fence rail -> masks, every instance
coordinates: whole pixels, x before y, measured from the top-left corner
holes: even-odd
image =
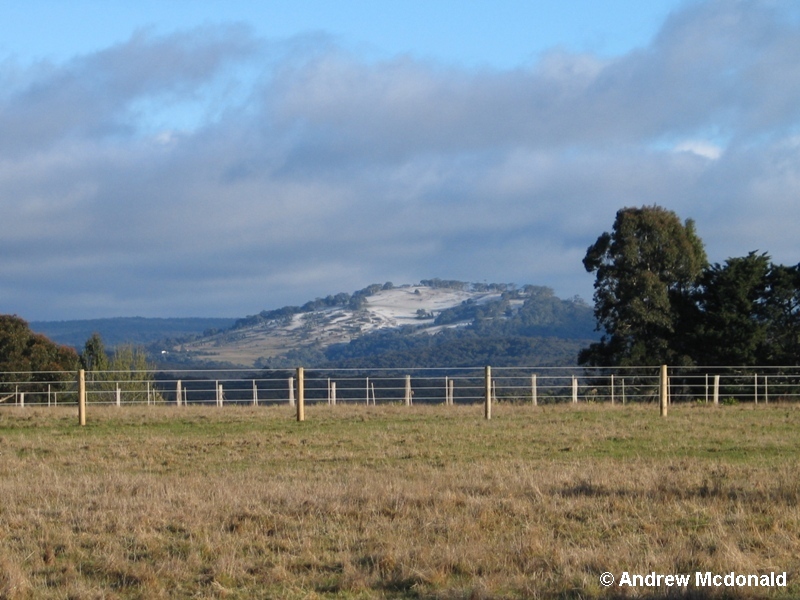
[[[596,368],[554,367],[512,367],[404,369],[358,369],[226,370],[62,372],[0,372],[0,407],[84,405],[241,405],[246,404],[259,406],[284,403],[298,407],[298,420],[304,420],[304,404],[378,404],[383,403],[418,404],[486,404],[486,418],[491,418],[491,403],[497,401],[537,404],[590,402],[616,404],[658,402],[664,415],[668,404],[678,402],[736,403],[741,402],[763,403],[800,400],[800,367],[661,367]],[[81,388],[81,372],[85,383]]]

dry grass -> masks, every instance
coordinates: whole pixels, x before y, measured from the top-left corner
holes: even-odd
[[[641,573],[788,572],[789,587],[751,597],[800,597],[800,409],[793,406],[747,407],[672,407],[668,420],[658,418],[657,407],[539,407],[498,405],[491,423],[481,420],[482,407],[307,407],[307,423],[295,423],[288,408],[89,408],[89,427],[78,429],[72,410],[3,409],[0,413],[0,599],[167,598],[567,598],[666,597],[666,590],[601,588],[598,575],[604,571]],[[727,597],[719,593],[689,589],[686,598]]]

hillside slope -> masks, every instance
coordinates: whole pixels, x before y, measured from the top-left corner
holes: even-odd
[[[301,307],[286,307],[241,319],[230,329],[174,345],[170,349],[169,362],[173,364],[226,364],[249,367],[284,367],[298,364],[368,366],[400,361],[407,365],[424,357],[425,364],[431,366],[444,360],[460,363],[487,360],[490,355],[495,355],[495,364],[513,362],[514,357],[543,357],[548,364],[573,363],[579,349],[595,337],[592,310],[582,301],[558,299],[549,288],[534,286],[517,287],[504,284],[474,284],[450,281],[428,280],[415,285],[396,287],[391,284],[373,285],[352,294],[342,294],[312,301]]]

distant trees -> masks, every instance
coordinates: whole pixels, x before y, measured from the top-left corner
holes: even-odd
[[[80,356],[81,367],[87,371],[106,371],[109,367],[109,360],[105,350],[104,343],[99,333],[94,332],[86,342],[83,351]]]
[[[0,382],[21,381],[31,382],[35,384],[27,387],[31,391],[45,391],[48,383],[72,380],[78,367],[78,354],[71,348],[56,344],[43,335],[32,332],[26,321],[15,315],[0,315]],[[9,391],[7,387],[1,386],[2,391]],[[36,382],[41,382],[37,387]]]
[[[587,251],[584,261],[585,268],[596,275],[594,296],[597,327],[604,332],[600,341],[579,352],[579,363],[594,366],[649,365],[662,363],[678,365],[796,365],[800,360],[800,266],[790,267],[773,264],[768,254],[752,252],[744,257],[730,258],[723,264],[708,265],[702,243],[691,220],[681,223],[676,214],[660,207],[626,208],[618,211],[612,232],[603,233]]]
[[[151,390],[153,381],[152,366],[147,359],[146,352],[141,348],[131,345],[123,345],[116,347],[111,358],[107,355],[101,335],[95,332],[86,342],[83,351],[80,356],[80,364],[87,372],[90,381],[94,382],[95,400],[101,400],[110,401],[117,386],[123,383],[127,401],[147,401],[147,395]]]

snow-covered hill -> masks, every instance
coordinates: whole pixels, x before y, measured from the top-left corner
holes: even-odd
[[[475,291],[466,283],[463,288],[416,285],[380,289],[365,297],[359,308],[355,310],[346,306],[334,306],[267,319],[212,335],[171,348],[171,353],[188,354],[199,360],[230,363],[251,367],[261,359],[275,357],[297,349],[311,346],[321,348],[337,343],[348,342],[357,337],[377,330],[412,325],[419,328],[419,333],[434,333],[444,326],[434,326],[434,319],[444,310],[458,306],[468,300],[480,304],[500,299],[502,292],[496,289]],[[449,323],[446,327],[457,327],[461,323]]]

